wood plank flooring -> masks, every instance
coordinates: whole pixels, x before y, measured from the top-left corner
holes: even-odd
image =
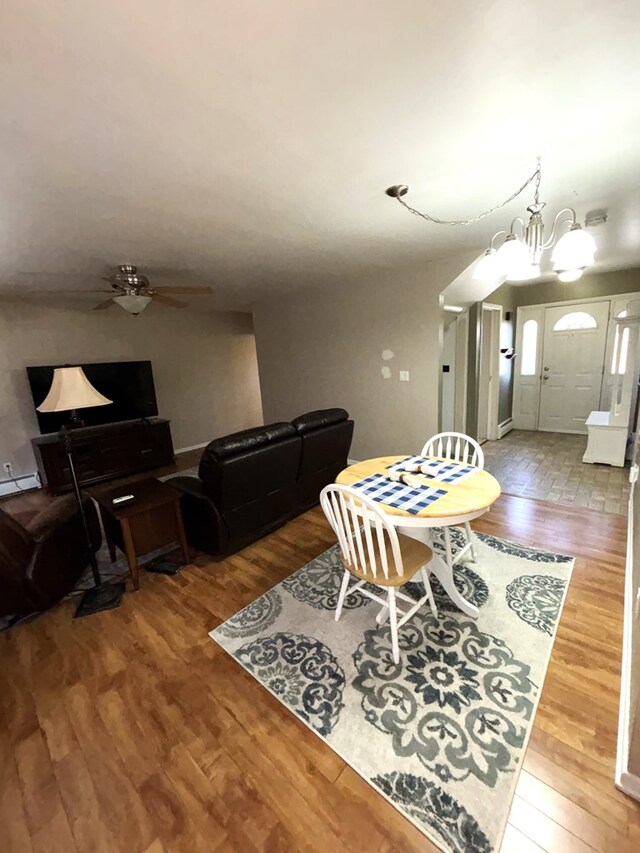
[[[209,630],[334,542],[320,509],[313,510],[240,553],[218,563],[201,556],[175,578],[143,573],[141,591],[127,594],[121,608],[75,622],[68,602],[0,636],[0,848],[6,853],[94,853],[213,853],[217,851],[326,851],[347,853],[436,850],[424,837],[206,636]],[[622,623],[622,596],[626,526],[624,517],[504,495],[489,514],[472,525],[479,530],[578,557],[503,845],[505,853],[640,851],[640,805],[617,791],[613,786]]]

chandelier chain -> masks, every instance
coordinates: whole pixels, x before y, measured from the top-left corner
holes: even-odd
[[[396,196],[398,202],[406,208],[411,213],[435,224],[452,225],[458,225],[465,226],[480,221],[496,211],[506,206],[521,194],[534,180],[536,181],[535,192],[535,200],[538,204],[540,182],[541,178],[541,168],[539,159],[536,169],[518,189],[510,196],[505,200],[475,217],[463,220],[446,220],[435,217],[427,213],[420,212],[406,203],[400,195]]]

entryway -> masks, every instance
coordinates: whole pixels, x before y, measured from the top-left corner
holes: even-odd
[[[582,463],[585,440],[579,435],[519,430],[513,430],[499,441],[488,441],[483,444],[486,469],[498,479],[504,493],[549,501],[571,506],[582,507],[609,513],[625,513],[629,494],[628,469]]]
[[[591,413],[608,407],[613,367],[612,360],[616,330],[615,317],[621,316],[631,295],[550,305],[523,306],[519,308],[516,336],[516,363],[513,405],[514,428],[547,432],[586,435],[585,421]]]

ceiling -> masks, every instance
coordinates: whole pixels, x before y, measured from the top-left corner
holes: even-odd
[[[507,197],[534,169],[536,155],[543,155],[542,196],[554,209],[571,203],[582,217],[589,209],[606,207],[610,221],[596,233],[602,269],[640,264],[640,63],[638,59],[640,4],[635,0],[539,0],[535,3],[390,0],[254,0],[67,0],[63,3],[5,0],[0,13],[0,294],[9,295],[36,288],[92,287],[118,263],[135,263],[158,284],[205,283],[214,287],[216,305],[241,306],[268,294],[483,247],[490,234],[525,208],[531,193],[477,225],[461,228],[431,225],[412,216],[384,194],[387,185],[403,182],[411,187],[407,202],[445,218],[467,218]]]

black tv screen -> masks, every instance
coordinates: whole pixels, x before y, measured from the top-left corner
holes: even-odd
[[[78,410],[78,417],[88,426],[152,417],[158,414],[151,362],[146,361],[122,362],[26,367],[35,407],[39,406],[48,394],[52,380],[54,367],[73,366],[81,366],[92,385],[102,394],[112,401],[112,404]],[[41,433],[48,433],[57,431],[71,419],[69,413],[44,413],[36,412]]]

